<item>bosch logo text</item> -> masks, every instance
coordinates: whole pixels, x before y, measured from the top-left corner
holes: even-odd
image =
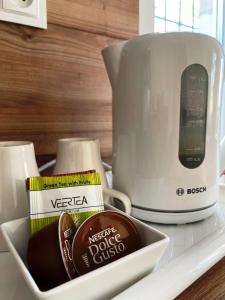
[[[187,189],[187,194],[191,194],[198,193],[206,192],[206,187],[196,187],[198,188],[193,188]]]
[[[206,192],[206,187],[199,187],[195,188],[189,188],[186,190],[186,194],[195,194],[199,193]],[[181,196],[185,194],[185,190],[182,188],[177,188],[176,193],[179,196]]]

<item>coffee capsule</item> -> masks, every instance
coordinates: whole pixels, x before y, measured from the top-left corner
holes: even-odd
[[[96,214],[87,219],[78,229],[74,237],[72,248],[72,252],[73,262],[77,272],[81,275],[105,265],[133,252],[141,248],[141,238],[135,225],[131,220],[131,219],[120,213],[112,211],[105,211]]]
[[[28,266],[31,273],[34,278],[38,283],[52,286],[56,286],[76,277],[77,274],[73,265],[71,251],[72,242],[76,229],[74,222],[70,215],[66,213],[62,213],[58,221],[56,221],[46,226],[32,235],[28,243],[27,258]]]
[[[64,213],[60,216],[58,228],[59,242],[61,254],[63,260],[64,266],[69,277],[71,279],[76,278],[77,274],[74,267],[72,259],[72,244],[76,229],[75,226],[74,222],[72,218],[69,214],[65,213]]]

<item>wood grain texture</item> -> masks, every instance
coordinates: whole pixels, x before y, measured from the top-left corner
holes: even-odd
[[[39,30],[21,26],[4,23],[0,23],[0,106],[0,139],[28,139],[34,141],[37,154],[47,154],[56,152],[56,140],[61,137],[82,136],[99,137],[102,143],[104,155],[109,156],[111,152],[111,132],[112,128],[111,109],[111,89],[102,60],[100,52],[102,48],[117,40],[111,38],[51,24],[47,31]]]
[[[220,261],[201,277],[195,282],[192,285],[176,298],[176,300],[220,300],[225,299],[225,258],[224,258]]]
[[[43,155],[47,157],[56,153],[56,146],[58,138],[77,136],[99,138],[101,143],[101,149],[103,157],[111,158],[112,138],[112,102],[111,89],[101,55],[102,48],[118,41],[117,37],[124,39],[138,34],[138,0],[115,0],[111,1],[101,0],[48,0],[48,30],[41,30],[16,24],[0,22],[0,140],[30,140],[34,142],[37,155]]]
[[[138,33],[138,24],[139,0],[48,0],[48,22],[74,28],[84,31],[125,39],[131,38]]]

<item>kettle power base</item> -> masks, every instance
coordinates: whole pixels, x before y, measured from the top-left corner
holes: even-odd
[[[143,209],[142,208],[132,207],[132,216],[145,221],[162,224],[183,224],[195,222],[205,219],[212,215],[215,211],[216,207],[216,203],[214,203],[214,204],[206,208],[197,210],[195,211],[171,212],[155,211]]]

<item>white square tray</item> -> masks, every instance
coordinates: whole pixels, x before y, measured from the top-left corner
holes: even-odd
[[[19,269],[25,281],[31,292],[32,296],[29,300],[34,299],[58,300],[63,299],[68,300],[81,299],[109,299],[136,282],[153,270],[155,266],[161,257],[169,242],[169,238],[164,234],[138,220],[131,218],[137,226],[141,236],[143,248],[128,255],[116,261],[96,270],[63,284],[55,288],[42,292],[33,279],[26,265],[26,252],[29,235],[29,220],[25,218],[5,223],[1,226],[3,234],[10,251],[15,259],[14,270]],[[116,210],[113,207],[107,205],[106,209]]]

